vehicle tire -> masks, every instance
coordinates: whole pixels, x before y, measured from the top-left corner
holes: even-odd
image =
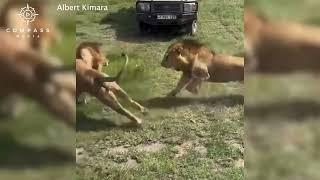
[[[142,22],[139,22],[139,29],[140,33],[145,34],[147,33],[149,28],[148,25]]]
[[[193,36],[196,35],[198,28],[197,21],[196,20],[194,21],[190,24],[188,26],[188,33]]]

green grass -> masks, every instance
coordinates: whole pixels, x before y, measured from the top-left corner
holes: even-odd
[[[313,24],[318,25],[320,24],[320,16],[318,13],[314,13],[318,8],[320,6],[320,2],[316,0],[300,1],[302,0],[294,0],[290,1],[286,0],[280,0],[276,1],[276,0],[271,1],[265,0],[247,0],[245,4],[249,6],[253,7],[259,11],[260,11],[268,17],[272,19],[281,20],[289,20],[301,22],[309,24]]]
[[[45,180],[50,179],[69,180],[74,178],[74,159],[72,158],[75,146],[75,132],[64,124],[45,111],[41,106],[29,99],[21,98],[23,110],[16,118],[1,118],[0,125],[0,179],[6,179]],[[57,16],[58,25],[62,36],[62,41],[52,47],[51,54],[62,59],[67,64],[73,64],[75,44],[75,25],[74,16],[71,15],[67,17],[61,16]]]
[[[209,83],[203,86],[199,95],[195,96],[184,91],[176,98],[164,98],[166,93],[173,89],[181,74],[159,67],[163,55],[169,45],[178,39],[191,37],[180,35],[167,35],[163,33],[157,33],[146,36],[139,35],[135,19],[134,1],[113,0],[106,2],[110,11],[106,13],[91,13],[79,12],[76,19],[77,23],[77,43],[88,40],[104,43],[103,50],[111,61],[105,72],[113,76],[117,72],[125,61],[119,56],[123,52],[128,53],[130,60],[128,68],[120,83],[130,96],[138,100],[150,110],[147,116],[140,115],[136,110],[129,109],[144,120],[142,128],[135,129],[125,128],[118,125],[129,121],[127,119],[112,111],[93,98],[88,105],[77,105],[77,149],[83,151],[77,165],[76,176],[78,180],[95,179],[225,179],[245,179],[241,162],[244,158],[243,143],[244,128],[243,85],[236,83],[217,84]],[[243,0],[223,1],[202,0],[200,4],[199,31],[195,38],[201,41],[219,53],[236,54],[243,52]],[[83,0],[79,2],[87,2]]]
[[[314,180],[320,178],[320,174],[318,170],[320,166],[319,160],[320,144],[319,138],[320,134],[320,125],[318,121],[320,117],[319,110],[320,105],[319,93],[320,87],[317,78],[312,75],[299,73],[288,75],[268,75],[246,76],[246,91],[245,95],[246,101],[245,111],[246,119],[246,126],[245,130],[246,134],[245,146],[246,150],[245,156],[246,168],[246,179],[251,180],[261,179],[262,180],[270,180],[277,179],[281,180],[302,179],[309,179]],[[316,25],[320,24],[320,18],[314,11],[319,5],[319,1],[315,0],[304,1],[294,0],[251,0],[246,2],[246,5],[250,5],[254,7],[261,13],[274,20],[289,21],[294,21]]]

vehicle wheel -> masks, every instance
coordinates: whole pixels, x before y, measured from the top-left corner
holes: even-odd
[[[142,22],[141,23],[140,21],[139,26],[140,33],[144,34],[147,33],[149,28],[148,25]]]
[[[188,25],[188,33],[190,33],[190,35],[194,36],[196,33],[198,29],[197,21],[193,21],[192,23]]]

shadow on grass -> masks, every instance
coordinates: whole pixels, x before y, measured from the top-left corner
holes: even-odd
[[[192,104],[200,104],[213,105],[217,103],[221,103],[226,106],[229,107],[237,105],[243,105],[244,103],[244,97],[241,95],[227,95],[229,96],[209,97],[198,98],[188,97],[159,97],[147,100],[148,101],[142,101],[142,102],[146,107],[151,108],[162,108],[166,109],[168,108],[175,107],[184,106]]]
[[[21,144],[15,140],[13,136],[8,133],[1,132],[0,135],[0,169],[14,169],[35,168],[39,168],[56,166],[60,166],[64,164],[70,164],[75,162],[75,157],[71,154],[67,152],[64,152],[56,148],[51,147],[49,148],[37,148]]]
[[[289,118],[292,120],[298,121],[304,119],[316,117],[320,117],[320,103],[304,101],[299,101],[297,102],[273,103],[255,106],[245,106],[245,115],[251,120],[252,117],[255,120],[260,120],[265,119],[265,117],[275,116],[285,118]],[[276,120],[278,119],[272,118]]]
[[[77,112],[77,117],[76,130],[79,131],[88,131],[101,130],[105,130],[107,129],[116,127],[116,124],[113,123],[109,120],[104,118],[98,119],[92,118],[87,116],[84,112],[78,111]]]
[[[105,118],[100,118],[100,119],[88,117],[84,112],[78,111],[77,112],[77,117],[76,130],[85,132],[88,131],[92,131],[109,130],[118,128],[123,129],[136,129],[139,127],[133,126],[133,125],[129,123],[123,124],[119,124],[119,125],[114,123],[110,120]]]
[[[136,19],[136,13],[135,9],[133,7],[129,8],[122,8],[117,11],[118,12],[110,13],[101,19],[100,24],[107,24],[112,26],[110,27],[116,31],[116,39],[122,41],[129,42],[142,43],[158,41],[161,42],[166,42],[178,37],[179,36],[183,35],[183,33],[176,27],[165,26],[161,28],[160,27],[153,31],[149,33],[143,34],[140,33]]]

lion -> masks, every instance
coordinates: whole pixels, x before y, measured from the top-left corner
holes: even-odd
[[[85,41],[79,44],[76,50],[76,59],[79,59],[85,61],[86,64],[93,69],[98,71],[101,72],[102,72],[103,68],[103,66],[108,66],[109,61],[106,57],[106,56],[101,50],[102,43]],[[89,100],[84,93],[81,98],[77,98],[77,103],[79,104],[83,103],[86,104],[90,101]],[[85,49],[89,50],[94,58],[83,58],[83,50],[85,50]]]
[[[314,72],[320,72],[320,28],[313,26],[290,22],[274,22],[262,16],[257,15],[252,9],[246,7],[244,15],[245,44],[246,58],[246,64],[247,62],[246,68],[249,72],[270,73],[288,73],[297,71]]]
[[[108,106],[115,111],[131,120],[135,125],[140,125],[143,121],[137,117],[123,106],[118,100],[119,97],[126,101],[132,106],[137,109],[141,111],[141,113],[146,113],[146,108],[141,105],[135,101],[119,86],[118,81],[124,69],[127,65],[128,61],[128,56],[124,54],[123,55],[126,59],[126,61],[122,69],[121,69],[116,77],[110,77],[106,74],[102,72],[92,68],[92,64],[87,64],[87,62],[93,62],[96,57],[96,51],[92,48],[89,47],[80,49],[80,57],[76,59],[76,86],[77,90],[76,95],[77,99],[82,93],[87,93],[96,98],[105,105]]]
[[[161,66],[167,68],[172,69],[178,71],[182,71],[183,73],[175,89],[170,92],[167,96],[175,96],[185,87],[190,93],[197,94],[199,89],[203,81],[212,82],[223,83],[233,81],[239,81],[243,82],[244,78],[244,59],[241,57],[237,57],[221,54],[216,54],[216,53],[197,41],[193,40],[183,40],[174,43],[168,48],[164,56]]]
[[[50,63],[49,58],[38,53],[34,50],[15,43],[15,38],[7,33],[0,30],[0,40],[2,44],[0,47],[0,99],[13,95],[18,95],[31,98],[37,102],[54,115],[72,127],[75,125],[75,112],[76,108],[74,104],[76,92],[76,78],[73,72],[74,66],[69,67],[65,66],[60,66]]]
[[[28,0],[28,2],[21,0],[8,0],[2,4],[0,11],[0,29],[4,31],[8,35],[13,36],[13,44],[18,48],[22,46],[26,49],[33,50],[37,53],[42,54],[51,58],[44,58],[44,60],[48,60],[52,63],[59,66],[63,64],[59,58],[55,58],[50,55],[49,50],[53,45],[61,40],[60,33],[54,21],[52,21],[48,15],[48,6],[49,2],[46,0]],[[19,98],[13,94],[0,100],[0,106],[12,106],[5,110],[4,114],[11,114],[15,116],[19,114],[18,107],[23,107]],[[27,5],[35,10],[36,16],[32,22],[26,23],[19,14],[22,12],[22,8],[25,8]],[[0,113],[2,111],[0,107]]]

